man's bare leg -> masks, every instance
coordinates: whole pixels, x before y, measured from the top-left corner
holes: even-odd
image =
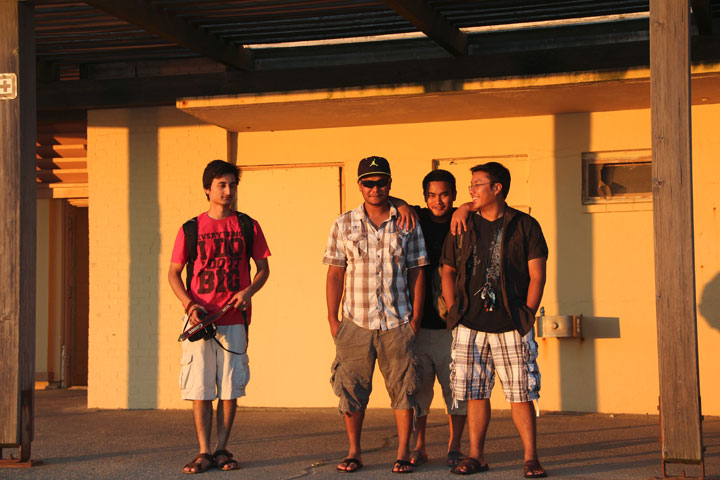
[[[414,451],[420,452],[421,456],[427,459],[428,455],[426,445],[426,433],[427,415],[416,417],[415,426],[415,430],[416,439]]]
[[[195,427],[201,454],[212,454],[210,443],[212,424],[212,401],[207,400],[193,400],[193,415]],[[206,459],[199,459],[198,461],[203,467],[207,467],[211,463]],[[196,472],[198,467],[187,468],[186,466],[183,470],[189,473]]]
[[[230,400],[218,400],[216,416],[217,428],[217,443],[215,451],[226,450],[227,444],[234,421],[237,405],[236,399]],[[216,459],[217,463],[220,464],[232,459],[224,455],[219,455]],[[237,468],[229,465],[226,465],[225,469]]]
[[[448,452],[453,451],[461,451],[461,441],[467,417],[466,415],[448,415],[449,423],[450,437],[448,447]]]
[[[398,435],[398,445],[397,460],[409,461],[409,445],[412,429],[412,420],[413,414],[411,409],[395,409],[394,412]],[[412,467],[401,467],[395,471],[412,471]]]
[[[346,458],[353,458],[361,462],[361,437],[363,421],[364,421],[365,411],[349,412],[344,412],[343,416],[344,418],[346,430],[349,442],[349,450]],[[342,461],[337,467],[338,470],[353,471],[360,467],[357,465],[349,465]]]
[[[536,421],[535,410],[533,401],[523,402],[511,403],[511,414],[516,427],[520,435],[524,450],[524,461],[534,460],[538,460],[536,441]],[[541,473],[540,469],[532,473]]]
[[[484,399],[480,400],[468,400],[467,409],[467,423],[470,448],[469,456],[479,461],[481,465],[485,465],[484,448],[487,432],[491,417],[491,408],[489,399]]]

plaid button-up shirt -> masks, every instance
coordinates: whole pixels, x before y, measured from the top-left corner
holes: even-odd
[[[419,223],[411,233],[400,229],[396,224],[397,210],[391,206],[389,218],[376,229],[367,216],[364,205],[339,216],[332,225],[322,263],[345,268],[345,292],[343,304],[343,321],[350,320],[362,328],[388,330],[409,322],[412,315],[412,306],[408,289],[407,270],[428,264],[426,249]]]

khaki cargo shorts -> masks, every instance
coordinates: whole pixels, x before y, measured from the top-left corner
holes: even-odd
[[[339,398],[339,408],[342,413],[366,410],[372,388],[372,379],[376,360],[385,380],[385,385],[391,400],[391,409],[417,409],[414,396],[419,380],[419,369],[415,353],[414,340],[415,335],[409,323],[389,330],[371,330],[360,327],[351,321],[342,321],[335,336],[336,356],[331,368],[331,382],[334,392]]]
[[[213,339],[191,342],[187,340],[182,342],[182,357],[179,381],[182,399],[187,400],[213,400],[217,398],[224,400],[231,400],[245,396],[245,390],[250,378],[250,374],[247,354],[238,355],[224,351]],[[245,325],[217,326],[216,338],[224,347],[235,352],[245,352],[247,343]]]

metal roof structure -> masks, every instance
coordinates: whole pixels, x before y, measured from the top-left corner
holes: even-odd
[[[36,52],[38,64],[38,106],[39,110],[171,104],[179,97],[439,81],[623,68],[649,65],[648,0],[330,0],[126,0],[89,0],[85,2],[62,0],[36,0],[35,5]],[[720,60],[720,0],[693,0],[693,61]]]

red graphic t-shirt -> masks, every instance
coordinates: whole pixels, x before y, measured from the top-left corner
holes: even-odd
[[[198,216],[198,255],[195,261],[190,294],[193,300],[204,307],[212,314],[226,304],[235,293],[248,287],[251,283],[248,259],[246,259],[245,243],[237,217],[234,213],[223,219],[214,220],[205,213]],[[263,233],[258,223],[253,219],[254,234],[252,258],[257,260],[269,257],[270,252]],[[171,259],[172,263],[186,264],[190,256],[186,248],[184,232],[181,226],[176,238]],[[216,322],[217,325],[231,325],[244,323],[242,312],[232,309]],[[251,308],[247,309],[248,324],[251,317]]]

